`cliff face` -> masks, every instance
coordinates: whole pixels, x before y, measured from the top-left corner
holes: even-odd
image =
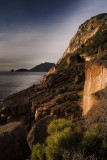
[[[107,86],[107,68],[102,65],[99,65],[94,63],[94,64],[91,65],[87,67],[86,71],[85,72],[85,82],[84,89],[83,104],[83,114],[86,115],[93,105],[97,103],[97,100],[94,95],[95,93],[103,89]]]
[[[107,14],[100,14],[100,15],[93,17],[88,20],[80,26],[77,32],[73,38],[71,40],[68,47],[64,53],[63,55],[58,62],[59,64],[60,62],[64,57],[70,53],[74,53],[77,49],[82,48],[85,43],[86,43],[87,46],[89,42],[87,41],[90,39],[100,30],[100,28],[104,27],[104,30],[105,28],[104,26],[107,24]],[[86,51],[85,54],[87,54]]]
[[[103,89],[96,92],[92,95],[94,98],[94,103],[93,105],[88,112],[84,117],[87,125],[91,125],[91,124],[100,122],[101,123],[106,123],[107,121],[107,87]],[[107,128],[105,128],[106,129],[107,131]]]

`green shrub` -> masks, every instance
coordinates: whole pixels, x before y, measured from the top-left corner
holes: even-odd
[[[59,148],[63,150],[65,148],[69,148],[74,145],[77,137],[74,131],[73,133],[71,128],[70,130],[70,127],[67,128],[66,127],[63,131],[57,132],[54,134],[53,134],[47,138],[47,145],[51,147],[52,148],[56,149],[57,150]]]
[[[86,151],[88,154],[97,154],[98,155],[101,148],[103,138],[102,137],[99,133],[99,125],[98,124],[94,124],[90,126],[88,130],[89,131],[84,132],[83,141],[83,147]]]
[[[82,157],[85,159],[89,158],[91,155],[91,158],[94,154],[94,156],[99,158],[102,159],[107,157],[107,143],[106,139],[107,125],[103,123],[96,123],[92,125],[85,131],[83,133],[79,132],[76,131],[74,123],[73,125],[70,120],[60,119],[56,119],[58,120],[53,120],[48,126],[47,130],[50,135],[47,137],[45,145],[44,147],[44,144],[40,145],[41,144],[36,144],[33,148],[33,150],[31,156],[31,160],[66,160],[67,158],[72,159],[75,157],[75,159],[79,157],[81,158]]]
[[[51,135],[47,137],[46,141],[47,145],[46,150],[46,155],[47,159],[51,160],[55,160],[56,156],[57,158],[57,160],[60,160],[63,156],[65,150],[69,150],[69,149],[71,150],[75,148],[75,150],[78,146],[79,148],[79,144],[82,139],[82,135],[81,133],[77,133],[75,130],[75,126],[71,123],[71,121],[63,119],[60,119],[52,121],[48,127],[48,133]]]
[[[63,131],[65,128],[70,127],[72,130],[73,131],[75,127],[74,124],[71,123],[71,121],[63,119],[57,119],[59,120],[55,120],[51,122],[48,126],[47,130],[50,135],[53,134],[54,134],[60,131]]]
[[[46,149],[46,160],[62,160],[62,156],[60,155],[59,151],[56,150],[52,148],[49,147],[51,146],[47,146]]]
[[[45,147],[43,143],[42,145],[38,143],[39,144],[36,144],[33,148],[33,150],[31,156],[31,160],[45,160]]]
[[[91,154],[92,153],[93,155],[93,152],[97,152],[100,148],[102,142],[102,138],[98,135],[95,133],[85,132],[84,135],[83,140],[84,142],[84,146],[87,152],[89,152]]]

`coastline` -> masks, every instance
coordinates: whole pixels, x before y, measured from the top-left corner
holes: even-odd
[[[46,76],[47,72],[28,72],[30,73],[26,72],[14,72],[0,71],[0,89],[1,89],[0,93],[1,91],[0,96],[0,109],[3,105],[4,100],[8,98],[11,95],[15,94],[20,91],[24,90],[30,87],[34,84],[38,84],[40,80],[44,78]]]

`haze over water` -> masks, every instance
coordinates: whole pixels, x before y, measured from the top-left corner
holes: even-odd
[[[34,84],[36,84],[40,81],[39,80],[43,78],[43,76],[47,73],[43,72],[0,72],[0,107],[2,103],[4,98],[8,96],[9,95],[22,90],[27,88]]]

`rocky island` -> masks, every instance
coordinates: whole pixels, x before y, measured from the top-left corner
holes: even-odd
[[[47,75],[42,79],[38,85],[34,85],[24,90],[9,96],[4,100],[3,105],[0,111],[0,160],[24,160],[28,158],[33,149],[33,146],[37,144],[42,144],[46,145],[46,149],[49,144],[49,139],[45,140],[50,132],[51,135],[51,132],[49,129],[47,133],[47,127],[49,123],[53,120],[61,118],[68,120],[76,126],[77,131],[75,134],[82,132],[86,133],[82,136],[81,145],[84,146],[86,141],[87,142],[85,147],[87,148],[85,156],[94,156],[93,160],[98,159],[105,160],[107,155],[107,115],[107,14],[101,14],[91,18],[84,23],[80,26],[77,32],[70,42],[68,47],[60,59],[53,68],[51,68]],[[100,130],[101,135],[100,137],[94,133],[94,139],[88,142],[88,138],[84,140],[84,135],[87,136],[88,135],[92,138],[89,133],[89,128],[93,123],[102,124],[106,127]],[[72,153],[70,157],[74,156],[74,153],[68,150],[73,148],[67,147],[65,146],[67,145],[64,140],[64,147],[61,146],[63,152],[63,149],[70,153]],[[64,159],[64,154],[59,149],[58,153],[54,152],[57,156],[58,160]],[[49,159],[49,152],[46,150],[46,156],[44,152],[43,159]],[[95,126],[90,132],[95,130]],[[76,143],[80,141],[76,139]],[[67,132],[69,129],[65,132],[67,136]],[[76,149],[76,153],[79,153]],[[91,150],[92,146],[94,149]],[[93,146],[93,141],[95,142]],[[79,158],[74,158],[76,160]]]
[[[47,72],[56,64],[52,63],[46,62],[44,63],[42,63],[30,69],[19,69],[14,72]]]

